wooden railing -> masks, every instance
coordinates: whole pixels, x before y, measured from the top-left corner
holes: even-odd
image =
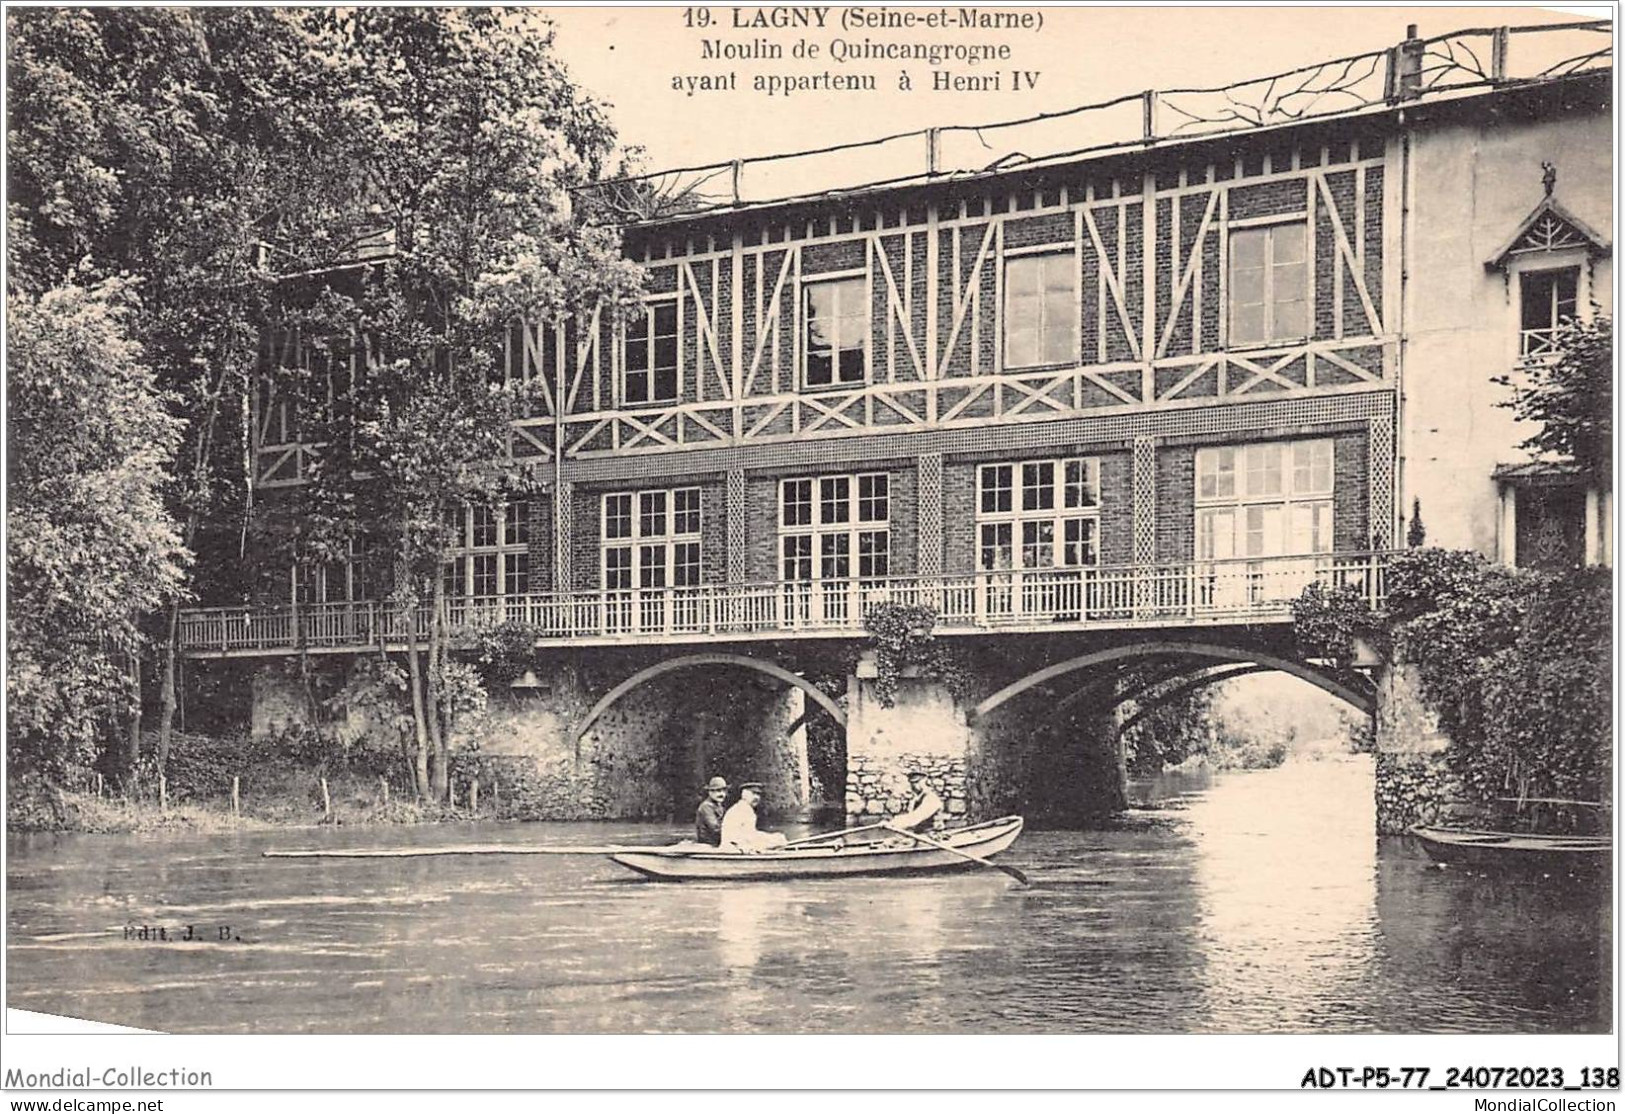
[[[881,603],[927,606],[938,612],[937,631],[955,633],[1091,627],[1166,626],[1289,621],[1291,603],[1310,582],[1353,588],[1373,608],[1384,601],[1387,553],[1363,552],[1053,570],[745,584],[460,598],[447,604],[447,621],[459,640],[480,628],[515,622],[532,627],[539,642],[683,642],[745,638],[864,634],[864,615]],[[407,642],[409,610],[400,606],[362,601],[300,606],[211,608],[182,612],[180,647],[193,656],[398,647]],[[427,638],[431,611],[423,606],[410,612],[418,640]]]

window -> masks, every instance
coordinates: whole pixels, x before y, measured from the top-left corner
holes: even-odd
[[[701,533],[700,490],[697,486],[670,490],[610,493],[603,495],[601,529],[602,588],[611,592],[699,587],[701,572],[700,537]]]
[[[1205,448],[1196,453],[1196,555],[1199,560],[1221,560],[1234,557],[1256,558],[1332,552],[1333,546],[1333,442],[1324,439]]]
[[[1095,566],[1099,563],[1100,465],[1097,459],[1077,458],[980,466],[978,474],[978,570],[985,573]]]
[[[866,379],[869,312],[865,281],[862,277],[804,283],[803,288],[805,331],[804,384],[808,387],[830,386],[862,382]]]
[[[448,548],[452,553],[443,570],[444,594],[454,602],[454,619],[467,618],[466,601],[487,601],[527,594],[531,590],[529,559],[529,519],[531,511],[529,500],[515,500],[505,504],[464,506],[448,509],[445,520]]]
[[[1075,362],[1079,359],[1079,323],[1078,267],[1072,251],[1013,257],[1005,264],[1005,366],[1010,368]]]
[[[841,626],[855,620],[872,594],[886,590],[881,582],[889,575],[889,475],[883,472],[858,475],[784,479],[780,486],[780,545],[783,618],[793,622],[822,622]]]
[[[1229,234],[1230,264],[1228,278],[1229,322],[1228,343],[1240,345],[1299,340],[1308,337],[1307,304],[1306,223],[1292,222],[1234,229]]]
[[[889,476],[883,472],[863,475],[784,479],[780,486],[781,575],[786,582],[843,581],[855,576],[864,579],[885,578],[889,573]]]
[[[1547,354],[1553,350],[1556,330],[1564,319],[1574,317],[1577,313],[1579,268],[1522,272],[1519,279],[1521,303],[1520,355],[1526,357]]]
[[[626,326],[623,401],[629,405],[676,401],[678,395],[678,339],[677,306],[673,300],[649,304],[634,312]]]

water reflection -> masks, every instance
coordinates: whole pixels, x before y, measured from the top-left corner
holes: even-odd
[[[749,886],[719,885],[713,891],[717,899],[715,924],[718,956],[722,967],[746,976],[753,974],[768,944],[769,934],[783,931],[790,918],[790,897],[787,887],[769,884]]]
[[[1211,1025],[1253,1031],[1265,1022],[1275,1031],[1306,1031],[1331,1023],[1359,1023],[1369,1019],[1349,1015],[1347,1003],[1360,1001],[1357,986],[1369,979],[1375,950],[1372,937],[1377,851],[1371,767],[1366,761],[1297,761],[1273,771],[1232,775],[1222,793],[1203,794],[1187,811],[1201,905],[1199,931],[1205,955],[1203,1010]]]
[[[1370,759],[1156,782],[1140,788],[1159,808],[1130,813],[1104,832],[1028,832],[1007,857],[1034,879],[1030,889],[988,870],[917,878],[663,885],[639,881],[599,857],[264,860],[265,846],[657,841],[668,832],[650,825],[488,825],[253,833],[202,841],[184,836],[9,838],[9,1006],[161,1030],[207,1032],[993,1032],[1606,1031],[1611,1012],[1609,895],[1581,888],[1491,880],[1435,869],[1402,839],[1374,839]],[[239,942],[135,946],[121,936],[127,924],[231,924]]]

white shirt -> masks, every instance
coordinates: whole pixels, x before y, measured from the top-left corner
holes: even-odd
[[[758,851],[782,842],[784,837],[777,833],[762,833],[757,828],[757,815],[754,807],[742,798],[727,810],[722,821],[720,837],[721,850],[740,852]]]
[[[928,824],[943,808],[943,803],[938,795],[926,785],[916,797],[911,799],[909,809],[895,818],[890,822],[893,826],[911,830],[917,829]]]

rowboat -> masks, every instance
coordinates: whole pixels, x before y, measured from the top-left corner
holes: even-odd
[[[657,850],[620,852],[609,856],[614,862],[654,880],[772,880],[890,874],[902,875],[973,868],[977,860],[1007,850],[1020,835],[1024,822],[1021,816],[1011,816],[934,835],[934,839],[961,853],[957,854],[926,844],[816,842],[757,853],[730,852],[707,846],[661,848]]]
[[[1603,835],[1548,834],[1469,829],[1418,825],[1409,831],[1421,841],[1428,855],[1435,861],[1485,872],[1518,871],[1553,874],[1565,874],[1607,870],[1611,862],[1611,837]]]

